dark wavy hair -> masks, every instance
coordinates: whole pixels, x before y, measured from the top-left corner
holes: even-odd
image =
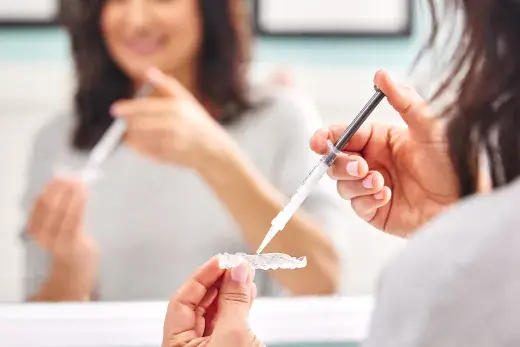
[[[77,120],[72,140],[72,146],[79,150],[88,151],[96,144],[113,120],[109,113],[109,108],[116,100],[133,97],[133,84],[123,71],[118,67],[109,54],[101,32],[100,19],[103,7],[108,0],[62,0],[60,21],[69,32],[77,79],[77,88],[74,102]],[[202,43],[199,54],[197,84],[201,95],[205,101],[223,110],[222,115],[217,119],[222,123],[230,122],[238,118],[250,105],[247,98],[246,73],[245,68],[249,60],[250,40],[247,19],[239,1],[225,0],[198,0],[203,29]]]
[[[488,156],[493,187],[497,187],[510,183],[520,175],[520,0],[446,0],[443,14],[452,16],[463,15],[462,35],[450,60],[450,73],[433,97],[433,101],[454,92],[456,97],[444,110],[443,115],[447,121],[447,138],[451,160],[458,177],[461,198],[477,192],[479,164],[479,154],[482,150]],[[433,47],[439,38],[440,8],[435,0],[428,0],[434,22],[432,33],[427,49]],[[447,19],[444,15],[442,19],[444,25]]]

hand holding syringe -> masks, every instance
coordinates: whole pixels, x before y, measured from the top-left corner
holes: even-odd
[[[376,92],[369,101],[343,133],[338,140],[336,144],[329,143],[329,153],[323,156],[316,166],[309,174],[286,205],[279,214],[275,217],[271,223],[271,227],[268,232],[257,251],[259,255],[263,250],[276,235],[279,232],[284,229],[286,225],[299,208],[316,185],[325,174],[334,162],[338,155],[352,137],[379,104],[384,99],[385,95],[376,87]]]

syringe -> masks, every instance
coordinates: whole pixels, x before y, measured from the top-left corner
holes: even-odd
[[[340,152],[356,132],[380,103],[385,97],[384,93],[375,87],[376,92],[348,127],[344,131],[335,144],[329,141],[329,153],[323,156],[319,162],[309,174],[291,198],[287,204],[271,222],[271,227],[261,244],[256,253],[260,254],[264,249],[276,235],[276,234],[284,229],[286,225],[302,204],[310,193],[313,188],[325,174],[334,162]]]
[[[100,167],[105,160],[110,156],[120,143],[121,140],[126,130],[126,120],[117,117],[113,122],[96,145],[95,145],[90,154],[88,160],[81,173],[82,180],[88,181],[96,176]],[[152,84],[144,84],[135,95],[135,98],[142,98],[150,94],[153,89]]]

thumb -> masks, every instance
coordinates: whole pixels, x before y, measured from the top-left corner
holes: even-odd
[[[225,272],[221,289],[219,294],[218,313],[218,317],[217,324],[221,326],[243,324],[247,324],[247,320],[252,300],[253,275],[253,271],[248,264],[243,263],[239,266]]]
[[[424,131],[428,132],[431,128],[431,123],[433,119],[433,114],[426,101],[415,91],[412,88],[396,83],[392,80],[387,72],[381,70],[376,73],[374,79],[374,83],[387,97],[389,104],[398,112],[409,128],[418,131]]]

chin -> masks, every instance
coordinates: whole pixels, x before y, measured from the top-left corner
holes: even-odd
[[[145,74],[147,70],[148,69],[153,66],[154,66],[153,63],[133,62],[126,62],[122,64],[118,64],[121,68],[125,75],[132,80],[142,80],[145,78]]]
[[[158,60],[161,59],[146,59],[142,58],[140,59],[129,59],[121,60],[118,64],[126,75],[133,80],[143,80],[148,69],[152,67],[158,68],[162,71],[167,73],[170,69],[166,68],[164,63],[161,64]]]

